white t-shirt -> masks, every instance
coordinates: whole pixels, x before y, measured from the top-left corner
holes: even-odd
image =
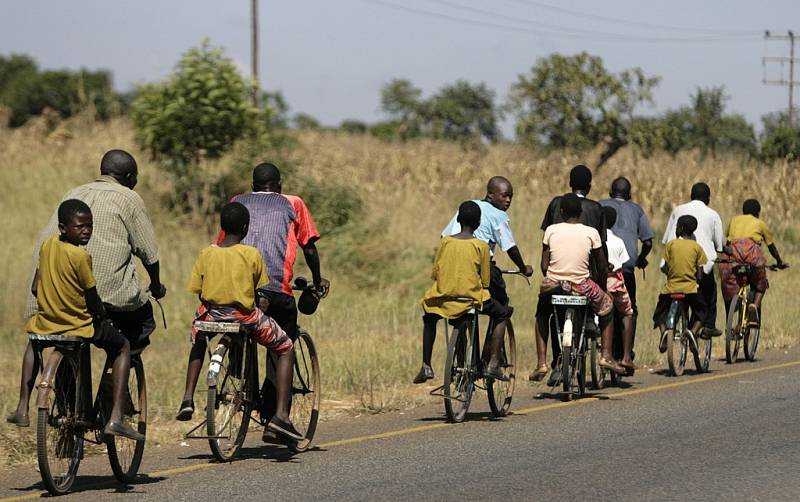
[[[607,229],[607,238],[606,242],[608,253],[608,261],[613,268],[613,272],[619,271],[622,267],[630,258],[625,246],[624,241],[613,233],[611,229]]]
[[[557,281],[566,281],[577,284],[590,277],[589,259],[592,249],[601,249],[602,243],[598,231],[591,227],[577,223],[559,223],[548,226],[544,234],[543,243],[549,247],[550,259],[547,271],[547,277]]]
[[[670,241],[677,238],[676,233],[677,220],[684,215],[694,216],[697,220],[698,226],[694,234],[695,240],[703,249],[708,260],[704,266],[704,273],[708,274],[712,272],[717,251],[721,251],[724,243],[724,238],[722,222],[718,213],[699,200],[694,200],[678,206],[673,209],[662,240],[662,244],[666,244]]]
[[[490,248],[490,254],[494,256],[494,250],[497,245],[502,251],[506,252],[516,245],[510,226],[510,220],[507,213],[497,208],[490,203],[483,200],[474,200],[478,205],[481,211],[480,226],[474,231],[474,237],[486,242]],[[442,237],[454,235],[461,231],[461,227],[457,220],[458,214],[457,211],[447,226],[442,232]]]

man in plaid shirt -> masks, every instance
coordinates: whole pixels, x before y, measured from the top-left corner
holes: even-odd
[[[102,158],[99,176],[95,181],[75,188],[66,194],[62,200],[77,199],[86,203],[91,209],[94,219],[94,233],[87,247],[91,256],[98,294],[107,308],[108,314],[114,326],[127,337],[131,345],[131,355],[138,355],[150,343],[149,338],[155,327],[152,305],[149,300],[147,291],[140,287],[134,255],[140,259],[150,279],[149,292],[156,299],[165,296],[166,288],[160,281],[158,248],[153,227],[141,197],[133,190],[137,183],[138,167],[134,158],[124,150],[110,150]],[[7,417],[7,422],[22,426],[28,426],[28,401],[38,370],[30,342],[25,353],[20,390],[20,400],[15,414]],[[52,216],[41,236],[40,241],[58,232],[57,211]],[[26,318],[37,312],[36,298],[30,294],[26,310]]]

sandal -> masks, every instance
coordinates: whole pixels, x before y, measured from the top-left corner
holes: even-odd
[[[535,371],[530,374],[529,379],[531,381],[535,381],[537,382],[543,380],[549,371],[549,367],[547,365],[543,365],[538,367]]]

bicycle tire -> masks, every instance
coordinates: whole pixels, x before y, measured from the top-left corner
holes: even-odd
[[[462,422],[465,418],[470,405],[474,389],[473,374],[475,370],[473,339],[472,333],[474,320],[468,318],[454,328],[448,346],[447,355],[445,363],[443,388],[445,413],[448,420],[455,423]]]
[[[713,340],[712,338],[702,338],[696,337],[695,339],[697,343],[697,350],[693,352],[696,369],[698,373],[704,373],[709,371],[710,361],[711,361]]]
[[[251,352],[250,341],[246,340],[241,341],[231,340],[231,344],[241,343],[241,361],[231,361],[231,348],[220,342],[215,350],[209,365],[209,386],[206,406],[207,432],[209,444],[214,457],[221,462],[230,462],[235,458],[246,437],[253,405],[254,387],[255,383],[252,374],[252,360],[254,356]],[[242,372],[232,371],[232,363],[243,365]]]
[[[56,496],[66,494],[74,482],[83,453],[84,438],[74,429],[74,424],[77,419],[80,387],[78,360],[69,356],[64,356],[58,363],[52,385],[49,407],[37,409],[37,457],[40,474],[44,485],[49,493]]]
[[[742,323],[742,311],[746,312],[742,305],[740,297],[736,296],[731,301],[728,312],[725,337],[726,341],[726,361],[729,365],[735,363],[737,359],[741,337],[741,332],[743,328]]]
[[[600,390],[605,387],[606,379],[606,371],[600,367],[599,362],[601,351],[600,345],[597,338],[592,338],[589,342],[589,349],[590,372],[592,388],[595,390]]]
[[[132,482],[136,478],[144,452],[145,440],[136,441],[120,436],[107,436],[106,441],[108,457],[115,478],[122,483]],[[124,420],[135,430],[144,435],[147,428],[147,398],[145,373],[143,363],[140,357],[132,357],[124,413]]]
[[[572,401],[572,373],[571,369],[572,347],[562,347],[561,360],[561,376],[562,382],[563,400],[568,401]]]
[[[306,451],[311,445],[317,426],[321,401],[320,386],[320,373],[318,355],[312,337],[307,331],[300,329],[299,334],[294,346],[295,358],[292,387],[291,420],[297,430],[304,434],[304,439],[290,444],[290,448],[296,452]]]
[[[578,384],[579,396],[582,397],[586,395],[586,356],[585,352],[578,354],[577,359],[577,380]]]
[[[507,415],[513,398],[513,394],[515,387],[516,357],[516,345],[514,332],[512,322],[508,320],[500,355],[501,367],[505,376],[510,379],[507,381],[500,381],[492,379],[487,382],[487,391],[488,399],[491,411],[495,417],[502,417]]]
[[[761,331],[761,312],[758,312],[758,326],[748,326],[745,331],[742,343],[746,360],[754,362]]]

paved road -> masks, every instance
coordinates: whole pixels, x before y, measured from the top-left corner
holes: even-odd
[[[124,500],[151,498],[178,500],[233,499],[319,500],[324,499],[369,500],[390,498],[401,500],[452,500],[456,499],[567,500],[590,497],[601,500],[686,500],[692,498],[716,500],[800,500],[800,351],[764,353],[761,362],[728,366],[718,362],[710,375],[671,378],[656,374],[637,375],[628,389],[612,390],[568,404],[551,399],[533,399],[536,389],[525,384],[518,388],[514,416],[490,422],[485,400],[479,400],[467,424],[443,425],[439,404],[407,412],[345,420],[324,424],[317,450],[294,456],[282,447],[261,444],[258,434],[249,436],[242,460],[229,464],[210,463],[203,442],[188,447],[151,449],[146,453],[142,482],[122,488],[109,480],[110,472],[103,458],[89,458],[81,468],[73,497]],[[32,467],[0,472],[0,497],[39,497],[41,486]]]

